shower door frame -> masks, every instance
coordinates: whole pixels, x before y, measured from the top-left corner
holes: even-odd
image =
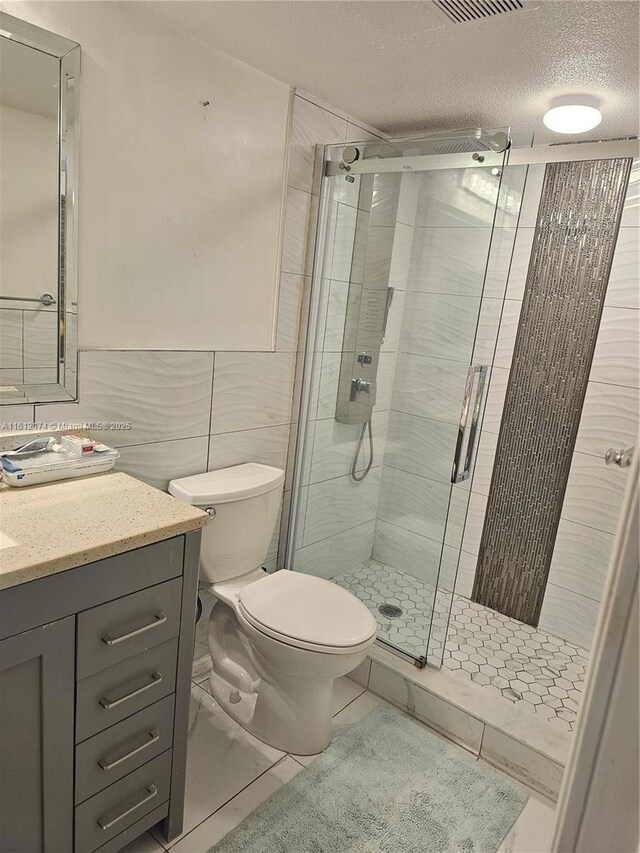
[[[480,152],[472,151],[456,154],[429,154],[414,156],[377,157],[355,161],[347,170],[341,170],[337,162],[330,158],[330,152],[345,146],[341,143],[316,147],[316,154],[323,157],[323,165],[315,237],[309,306],[307,311],[303,363],[300,373],[301,383],[292,484],[292,495],[289,510],[285,556],[285,568],[289,568],[293,563],[298,527],[299,510],[306,456],[309,451],[308,442],[309,411],[312,382],[316,359],[318,322],[323,291],[327,228],[332,200],[332,178],[352,174],[400,173],[473,168],[503,168],[508,165],[512,138],[507,128],[509,144],[506,150],[498,152],[481,148],[481,156],[476,159],[472,156]],[[406,651],[381,637],[376,638],[377,643],[421,669],[426,666],[434,619],[435,604],[444,551],[445,523],[427,637],[425,643],[425,653],[419,656]],[[377,140],[349,143],[354,146],[365,148],[372,145],[404,146],[446,139],[469,138],[471,133],[435,134],[409,139]],[[501,180],[500,179],[497,190],[487,256],[487,261],[491,250]],[[447,630],[454,593],[451,589],[447,621]],[[483,415],[488,389],[486,385],[481,415]],[[475,466],[476,446],[473,450],[472,466]],[[479,305],[474,342],[480,317]],[[451,492],[446,512],[449,518]],[[454,456],[459,452],[460,434]],[[471,356],[469,371],[474,370]]]
[[[529,147],[517,147],[523,143],[528,134],[512,134],[511,143],[504,166],[544,165],[549,163],[628,158],[637,159],[640,155],[640,142],[636,139],[558,144]],[[502,164],[483,161],[474,163],[462,162],[467,157],[467,153],[457,154],[433,155],[428,154],[393,158],[372,158],[368,160],[359,160],[350,165],[349,175],[370,173],[400,171],[431,171],[435,169],[448,169],[482,167]],[[332,161],[325,159],[326,168],[323,177],[331,177],[345,173]],[[426,136],[413,139],[398,139],[388,140],[389,144],[407,144],[430,138]],[[348,144],[358,147],[372,144],[370,141]],[[400,160],[408,167],[399,169],[398,164]],[[324,149],[339,147],[334,144]],[[489,155],[494,154],[490,151],[482,154]]]

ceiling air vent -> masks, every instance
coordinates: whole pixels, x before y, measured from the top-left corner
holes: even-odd
[[[454,23],[461,23],[480,20],[506,14],[524,11],[537,7],[540,3],[532,3],[525,0],[433,0],[439,11],[445,15],[448,20]]]

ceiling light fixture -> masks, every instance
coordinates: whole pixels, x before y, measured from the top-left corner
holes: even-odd
[[[602,120],[602,115],[598,107],[598,102],[593,98],[586,96],[566,96],[553,100],[551,108],[544,114],[543,123],[549,129],[560,134],[577,134],[586,132],[598,126]]]

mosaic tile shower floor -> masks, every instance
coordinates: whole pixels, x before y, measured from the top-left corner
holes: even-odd
[[[454,594],[443,664],[456,677],[468,679],[506,700],[522,705],[557,729],[572,731],[582,696],[583,684],[588,663],[588,651]],[[334,582],[353,592],[371,610],[379,625],[379,637],[412,654],[425,655],[434,591],[433,586],[389,566],[370,561],[347,573],[334,578]],[[443,637],[450,592],[436,595],[434,630],[436,643]],[[381,604],[391,604],[403,609],[402,616],[387,618],[377,610]]]

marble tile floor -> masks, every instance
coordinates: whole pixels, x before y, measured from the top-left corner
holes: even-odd
[[[279,788],[312,762],[315,758],[285,754],[262,743],[241,728],[220,708],[207,691],[207,661],[199,659],[194,666],[187,774],[187,791],[184,833],[170,844],[162,844],[149,832],[124,848],[123,853],[207,853],[230,831]],[[523,811],[495,853],[545,853],[550,850],[554,819],[553,804],[524,786],[520,786],[530,796]],[[354,681],[346,677],[337,680],[334,699],[334,725],[336,729],[355,724],[367,713],[383,701]],[[302,847],[290,853],[306,853]]]
[[[446,625],[451,592],[439,592],[436,596],[431,645],[441,643],[446,635],[443,666],[457,677],[468,679],[543,719],[556,729],[568,732],[573,730],[581,700],[588,659],[588,651],[454,594],[448,631]],[[434,586],[389,566],[371,560],[332,580],[356,595],[372,612],[378,623],[380,637],[406,652],[420,656],[426,654],[434,597]],[[402,608],[402,616],[388,619],[377,610],[381,604],[393,604]]]

